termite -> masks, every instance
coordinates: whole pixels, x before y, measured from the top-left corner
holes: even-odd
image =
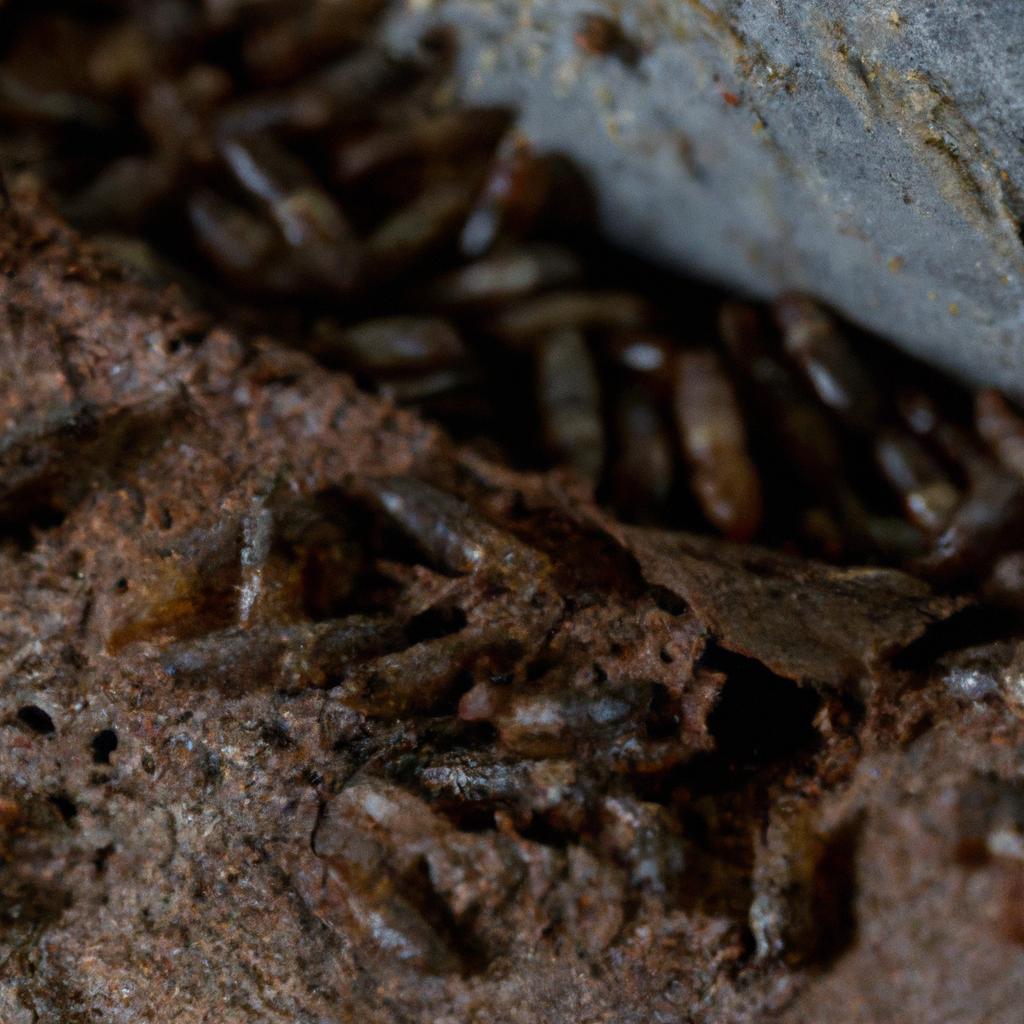
[[[674,400],[674,412],[682,449],[691,468],[693,489],[708,520],[731,540],[746,541],[756,534],[760,526],[762,513],[762,493],[757,471],[747,451],[746,431],[734,389],[717,356],[709,350],[680,352],[677,360]]]
[[[578,281],[582,275],[579,261],[571,252],[558,246],[546,244],[533,244],[503,250],[450,271],[423,288],[422,298],[429,305],[452,310],[470,310],[501,306],[530,298],[535,293],[550,288],[561,287]]]
[[[559,291],[536,297],[511,306],[495,317],[488,324],[491,331],[502,340],[514,345],[527,344],[546,334],[563,329],[623,330],[641,328],[649,324],[653,314],[649,303],[643,298],[631,292],[607,291]]]
[[[221,150],[225,161],[242,187],[263,204],[278,226],[287,244],[294,252],[294,261],[323,285],[344,290],[353,283],[358,261],[358,247],[352,228],[335,201],[316,181],[304,165],[268,136],[242,138],[222,141]]]
[[[457,331],[448,321],[433,317],[409,316],[392,316],[367,321],[345,328],[333,321],[324,319],[317,322],[311,348],[318,358],[373,377],[404,376],[423,373],[457,365],[465,359],[466,351]]]
[[[842,418],[850,427],[869,433],[877,422],[879,411],[878,391],[859,359],[855,355],[833,319],[811,299],[800,295],[788,295],[779,299],[775,307],[776,320],[782,332],[784,349],[798,365],[823,404]]]
[[[1003,395],[994,389],[985,389],[977,394],[975,404],[975,422],[978,433],[989,446],[1003,465],[1018,476],[1024,479],[1024,417],[1017,413]]]
[[[600,473],[604,459],[604,434],[601,416],[599,384],[593,358],[581,333],[571,328],[551,333],[540,345],[537,354],[537,394],[545,441],[552,455],[571,464],[588,480],[595,481]]]
[[[947,523],[960,501],[960,492],[944,469],[916,437],[895,428],[886,428],[877,435],[874,442],[876,460],[883,475],[900,497],[907,515],[912,522],[926,532],[935,533]]]
[[[616,506],[634,517],[645,518],[656,516],[663,511],[672,487],[674,471],[674,454],[669,428],[661,411],[644,388],[634,385],[625,390],[617,399],[614,412],[616,452],[611,471],[611,484]]]
[[[465,224],[461,237],[461,248],[465,255],[472,257],[481,256],[490,250],[502,234],[518,235],[528,229],[539,215],[547,199],[550,186],[550,177],[543,161],[536,156],[530,143],[521,133],[513,132],[506,137],[495,155],[488,178],[481,195]]]

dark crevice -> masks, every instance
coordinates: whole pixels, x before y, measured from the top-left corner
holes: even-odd
[[[857,892],[856,863],[861,837],[861,821],[858,819],[843,826],[827,838],[824,851],[817,863],[812,880],[812,896],[816,928],[816,940],[808,962],[821,969],[831,964],[855,942],[857,931],[857,924],[855,908]]]
[[[771,816],[777,788],[793,771],[810,768],[822,739],[813,722],[822,702],[817,692],[776,676],[758,662],[712,647],[701,662],[706,670],[724,673],[726,681],[707,724],[715,745],[659,779],[646,779],[636,789],[642,798],[665,805],[676,814],[685,841],[686,865],[676,898],[679,905],[693,911],[727,917],[740,926],[744,942],[753,948],[747,920],[754,894],[756,845]],[[840,846],[826,867],[833,878],[841,874]],[[842,907],[827,907],[823,913],[845,927]]]
[[[650,699],[645,724],[647,736],[652,739],[666,739],[678,734],[682,712],[678,699],[674,697],[666,686],[660,683],[655,683],[651,685]]]
[[[43,492],[38,494],[25,494],[16,514],[0,518],[0,535],[9,539],[22,552],[26,553],[34,549],[41,535],[57,528],[65,521],[66,513],[55,505],[50,495]]]
[[[289,749],[295,746],[295,742],[289,731],[286,723],[279,719],[272,719],[262,723],[259,734],[261,739],[272,747],[282,750]]]
[[[1007,213],[1014,227],[1019,242],[1024,248],[1024,196],[1008,173],[1000,172],[996,177],[1002,196]]]
[[[55,726],[51,716],[43,709],[35,705],[26,705],[17,710],[17,718],[31,730],[41,735],[49,735],[55,733]]]
[[[62,792],[51,795],[49,799],[51,803],[66,823],[70,823],[77,815],[78,811],[74,801],[65,793]]]
[[[410,645],[435,640],[458,633],[466,626],[466,616],[462,609],[456,606],[437,605],[413,617],[405,627],[406,640]]]
[[[495,808],[481,804],[445,802],[439,803],[437,807],[459,831],[470,833],[483,833],[496,831]]]
[[[431,705],[424,710],[424,714],[429,718],[434,718],[445,722],[457,716],[460,700],[473,686],[475,682],[471,671],[464,669],[456,674],[445,686],[443,691]]]
[[[662,610],[673,616],[679,616],[691,613],[690,606],[684,599],[667,588],[659,586],[651,586],[650,592],[655,604]]]
[[[486,951],[476,939],[471,928],[466,922],[456,920],[447,899],[437,891],[430,876],[430,869],[425,860],[419,860],[403,888],[403,893],[413,904],[426,922],[456,958],[462,974],[468,976],[481,973],[487,967],[489,960]]]
[[[715,648],[708,652],[702,664],[711,670],[724,672],[726,680],[717,704],[709,717],[709,730],[715,742],[715,751],[711,756],[732,774],[736,771],[746,773],[780,762],[802,757],[813,749],[819,738],[813,722],[821,701],[817,692],[776,676],[758,662]]]
[[[114,844],[108,844],[95,851],[93,858],[94,867],[97,875],[102,875],[106,869],[108,860],[115,850]]]
[[[926,631],[924,635],[896,654],[891,661],[896,670],[925,670],[931,667],[944,656],[959,650],[1003,640],[1018,635],[1024,635],[1024,621],[1018,612],[981,605],[972,605]]]
[[[565,850],[579,838],[575,831],[571,832],[558,828],[547,817],[534,817],[530,822],[518,830],[519,834],[524,838],[548,847],[560,850]]]
[[[118,748],[118,737],[115,730],[107,728],[96,733],[91,742],[93,764],[110,765],[110,755]]]

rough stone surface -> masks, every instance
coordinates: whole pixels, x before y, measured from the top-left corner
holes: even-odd
[[[1022,394],[1024,254],[1020,236],[1024,158],[1020,131],[1024,86],[1024,21],[1017,0],[986,0],[966,8],[923,0],[494,0],[407,0],[406,14],[395,19],[394,38],[410,41],[429,18],[456,24],[463,44],[461,76],[466,93],[478,102],[514,102],[522,107],[522,124],[538,145],[571,153],[595,181],[607,229],[630,248],[764,296],[793,288],[809,290],[861,323],[957,373]],[[617,21],[625,41],[606,52],[580,44],[581,16],[595,12]]]

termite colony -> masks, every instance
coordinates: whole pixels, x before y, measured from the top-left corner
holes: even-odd
[[[874,562],[901,566],[944,584],[982,584],[996,601],[1014,602],[1024,586],[1024,554],[1016,551],[1024,517],[1024,419],[998,393],[981,393],[972,416],[969,395],[864,338],[854,346],[829,314],[804,297],[787,295],[769,311],[655,273],[594,241],[585,186],[564,159],[535,151],[504,110],[460,107],[451,75],[452,40],[438,33],[405,58],[394,57],[378,39],[387,0],[295,3],[167,0],[140,5],[98,2],[6,6],[0,109],[10,125],[0,157],[9,174],[26,168],[45,178],[98,250],[156,283],[173,279],[255,335],[265,330],[445,425],[457,436],[522,465],[570,465],[625,520],[675,527],[710,528],[735,541],[757,541],[841,563]],[[577,25],[575,41],[585,59],[640,53],[614,26],[589,16]]]
[[[687,935],[662,911],[680,907],[706,923],[717,962],[825,963],[855,931],[820,892],[844,892],[861,814],[815,822],[816,800],[854,772],[866,743],[914,738],[946,706],[915,672],[924,660],[956,698],[1022,709],[1019,642],[957,650],[957,628],[939,642],[926,631],[961,611],[971,588],[1013,614],[1024,611],[1024,420],[999,393],[972,395],[869,339],[855,338],[809,298],[788,294],[770,308],[730,300],[647,267],[596,240],[583,184],[565,160],[535,151],[503,110],[458,107],[444,35],[399,60],[375,38],[387,0],[8,3],[0,20],[0,164],[15,187],[0,190],[2,260],[12,288],[6,401],[13,412],[0,440],[0,560],[25,611],[6,615],[3,657],[25,697],[12,726],[40,737],[80,728],[91,738],[90,778],[47,796],[58,813],[113,820],[118,841],[152,861],[151,836],[106,796],[113,721],[130,723],[115,759],[137,798],[224,816],[194,840],[194,860],[219,866],[217,844],[264,833],[304,904],[339,935],[418,972],[470,979],[571,939],[592,962],[638,935]],[[584,59],[639,60],[639,50],[611,26],[586,19],[575,37]],[[987,780],[969,838],[983,850],[1001,820],[1003,791]],[[221,899],[203,902],[195,926],[249,939],[292,919],[279,908],[253,929],[205,923]],[[87,242],[57,223],[22,170],[42,178]],[[238,891],[270,891],[248,848]],[[0,833],[23,812],[3,795]],[[394,407],[415,407],[463,443]],[[666,944],[671,971],[693,958]],[[171,873],[175,906],[194,901]],[[25,367],[27,402],[9,385]],[[593,507],[582,480],[616,516]],[[923,580],[862,563],[908,568]]]

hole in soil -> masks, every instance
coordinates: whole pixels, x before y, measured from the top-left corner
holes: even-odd
[[[40,534],[59,527],[65,519],[64,511],[51,504],[44,498],[34,503],[29,499],[24,507],[19,508],[17,515],[0,517],[0,533],[9,538],[21,552],[30,552],[35,546]]]
[[[58,793],[49,797],[50,801],[65,822],[70,823],[77,815],[77,808],[73,800],[65,793]]]
[[[475,833],[493,832],[497,827],[493,808],[480,805],[464,805],[457,807],[445,807],[441,808],[455,827],[464,832]]]
[[[115,848],[113,844],[108,844],[96,850],[93,859],[95,870],[97,875],[102,875],[106,869],[107,863]]]
[[[409,644],[415,644],[437,639],[457,633],[466,626],[466,617],[462,609],[454,606],[435,606],[415,616],[406,626],[405,633]]]
[[[671,737],[678,732],[680,717],[680,707],[667,688],[663,684],[655,683],[651,688],[651,697],[645,723],[647,735],[652,739],[661,739]]]
[[[807,751],[819,738],[812,721],[820,705],[820,698],[814,691],[778,677],[757,662],[717,650],[707,662],[713,661],[715,670],[724,671],[727,678],[718,703],[709,718],[709,729],[715,740],[718,756],[739,766],[753,768]]]
[[[50,715],[40,707],[33,705],[25,705],[17,711],[17,718],[34,732],[44,735],[54,734],[55,730],[55,725]]]
[[[113,729],[104,729],[96,733],[91,742],[93,764],[110,764],[110,755],[118,748],[118,735]]]
[[[578,835],[556,828],[547,818],[535,816],[531,822],[518,830],[520,835],[524,838],[542,845],[558,849],[566,849],[572,840],[576,839]]]

